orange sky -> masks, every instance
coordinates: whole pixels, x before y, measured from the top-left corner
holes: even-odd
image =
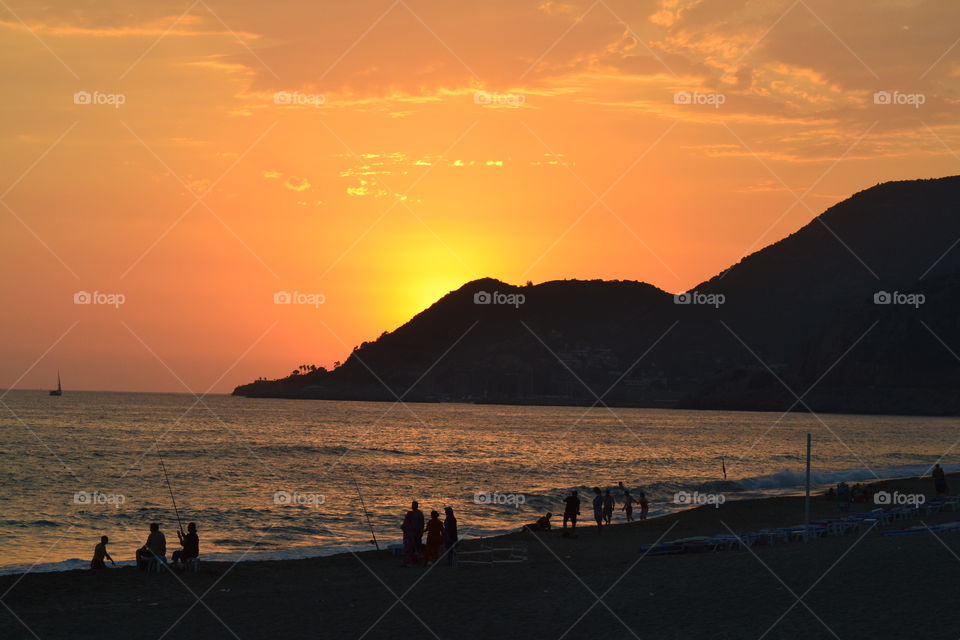
[[[0,282],[0,387],[50,387],[60,367],[68,388],[220,392],[261,375],[279,377],[301,363],[329,365],[468,280],[489,275],[514,283],[571,278],[643,279],[669,291],[683,291],[765,245],[794,231],[828,206],[879,181],[960,174],[960,4],[911,0],[634,0],[452,3],[419,0],[331,2],[132,1],[49,6],[13,1],[0,10],[3,154],[0,158],[0,255],[6,276]],[[274,305],[276,291],[319,294],[324,304]],[[73,303],[77,291],[123,295],[122,305]],[[894,104],[876,104],[877,91],[888,91]]]

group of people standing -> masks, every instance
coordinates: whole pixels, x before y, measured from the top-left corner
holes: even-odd
[[[136,564],[139,569],[145,570],[150,562],[154,561],[166,564],[166,537],[160,529],[159,523],[150,523],[150,531],[146,543],[135,551]],[[177,532],[180,544],[182,548],[174,551],[171,558],[174,568],[182,569],[188,560],[199,557],[199,538],[196,524],[190,521],[185,534],[181,527]],[[105,560],[109,560],[115,567],[116,563],[107,551],[108,536],[104,535],[95,547],[93,559],[91,561],[91,569],[97,570],[106,569]]]
[[[593,488],[594,497],[592,501],[593,513],[597,526],[598,535],[602,534],[603,527],[611,524],[615,508],[617,503],[610,489],[603,491],[598,487]],[[644,492],[640,491],[638,497],[634,497],[628,490],[621,485],[620,486],[624,493],[621,511],[625,512],[627,522],[633,522],[633,505],[640,505],[640,520],[645,520],[648,512],[649,503]],[[565,505],[563,517],[563,529],[567,529],[568,521],[572,529],[575,529],[580,512],[581,502],[578,491],[574,490],[564,499]]]
[[[442,522],[436,509],[430,512],[430,519],[426,521],[417,501],[413,501],[410,510],[406,513],[401,528],[403,535],[403,566],[408,567],[420,564],[429,565],[441,558],[441,546],[449,566],[454,566],[456,562],[456,545],[458,541],[457,520],[451,506],[444,507],[445,518]],[[422,541],[426,532],[426,544]]]

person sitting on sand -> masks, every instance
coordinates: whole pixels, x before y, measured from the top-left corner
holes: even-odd
[[[552,517],[552,513],[548,512],[545,515],[537,519],[534,523],[525,525],[521,528],[521,532],[526,531],[549,531],[552,527],[550,520]]]
[[[448,566],[455,566],[456,562],[456,545],[458,541],[457,519],[454,514],[452,507],[448,506],[444,508],[445,516],[443,524],[443,542],[447,559]]]
[[[949,493],[944,471],[938,463],[934,467],[932,473],[932,477],[934,481],[935,489],[937,495],[946,495]]]
[[[144,546],[136,551],[136,560],[138,568],[144,569],[148,560],[155,558],[159,561],[166,562],[166,542],[164,534],[160,531],[158,523],[150,523],[150,533]]]
[[[603,521],[603,496],[600,487],[594,487],[593,490],[595,496],[593,500],[593,507],[594,517],[597,524],[597,532],[599,536],[602,533]]]
[[[640,514],[640,520],[646,520],[648,512],[649,503],[645,494],[642,490],[639,495],[638,503],[641,507]]]
[[[188,525],[188,533],[184,534],[181,528],[177,533],[182,549],[174,551],[171,559],[175,566],[180,567],[181,563],[185,564],[187,560],[199,557],[199,539],[195,522],[190,522]]]
[[[615,505],[615,501],[609,489],[607,489],[603,498],[603,519],[607,525],[611,524],[613,512]]]
[[[621,510],[625,512],[627,522],[633,522],[633,504],[637,502],[630,493],[628,489],[624,489],[624,501],[623,506]]]
[[[109,541],[108,536],[105,535],[100,537],[100,543],[95,546],[94,555],[91,561],[91,569],[95,570],[106,569],[104,558],[109,559],[114,566],[117,565],[107,551],[106,546]]]
[[[439,552],[443,537],[443,526],[439,518],[439,514],[436,510],[432,510],[430,516],[430,520],[427,522],[425,527],[427,535],[426,548],[424,556],[424,564],[428,565],[439,558]]]
[[[570,495],[564,500],[565,504],[565,508],[563,518],[563,529],[566,529],[568,520],[571,522],[571,529],[575,529],[578,516],[580,513],[579,509],[580,505],[580,502],[577,491],[571,491]]]

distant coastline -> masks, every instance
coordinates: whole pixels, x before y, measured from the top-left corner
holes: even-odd
[[[481,403],[490,404],[624,407],[942,416],[960,415],[960,362],[957,358],[960,309],[960,250],[951,251],[953,239],[960,237],[960,219],[954,210],[960,198],[960,177],[893,182],[872,187],[828,209],[800,230],[746,257],[725,271],[679,295],[638,281],[566,280],[516,286],[489,277],[473,281],[446,295],[399,328],[359,345],[331,370],[304,364],[285,378],[241,384],[232,393],[237,396],[341,400]]]

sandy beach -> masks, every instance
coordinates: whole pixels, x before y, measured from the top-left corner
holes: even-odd
[[[581,526],[575,538],[563,538],[558,530],[536,535],[518,533],[484,541],[492,546],[526,548],[528,560],[515,564],[472,565],[401,568],[399,560],[386,551],[277,562],[203,563],[199,574],[143,574],[129,567],[100,573],[78,571],[0,577],[5,607],[0,613],[0,638],[279,638],[393,638],[409,635],[442,638],[912,638],[955,638],[960,632],[960,614],[954,604],[960,582],[960,535],[950,532],[884,537],[881,531],[960,520],[960,512],[943,512],[841,536],[741,550],[640,557],[639,546],[655,541],[793,525],[802,521],[802,496],[726,502],[640,523],[614,524],[599,537],[594,526]],[[931,480],[902,479],[876,483],[877,488],[932,496]],[[820,497],[812,501],[813,519],[838,515],[835,502]],[[874,504],[855,504],[852,512],[874,509]],[[481,548],[481,541],[466,541],[464,550]],[[960,475],[949,478],[956,487]]]

